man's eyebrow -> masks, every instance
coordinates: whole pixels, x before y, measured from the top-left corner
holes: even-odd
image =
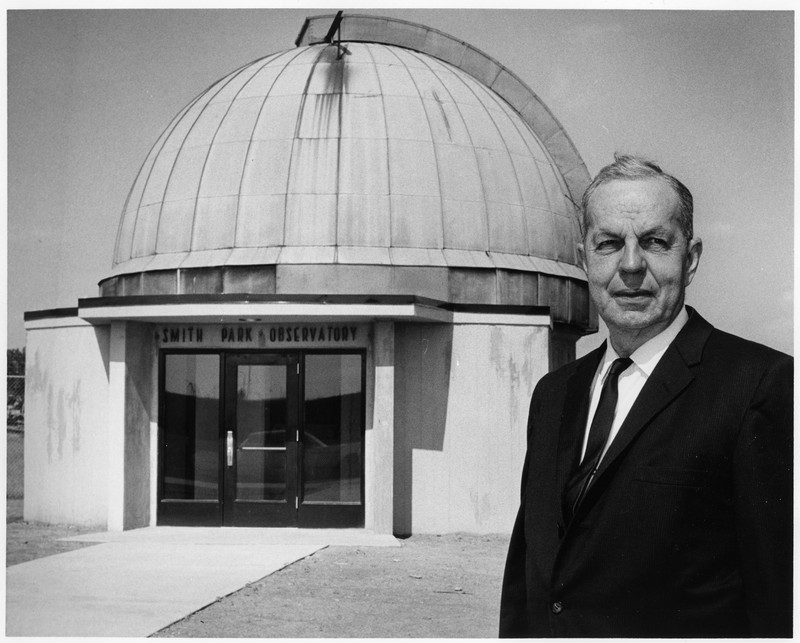
[[[660,224],[650,228],[646,229],[637,234],[637,238],[643,238],[654,235],[665,236],[669,236],[673,234],[673,231],[668,227]],[[626,234],[622,234],[615,230],[597,226],[594,231],[593,237],[621,238]]]
[[[619,232],[611,229],[600,226],[594,226],[594,233],[597,235],[620,236]]]
[[[657,225],[652,228],[647,229],[638,235],[640,238],[655,235],[668,236],[672,234],[672,230],[665,226],[661,225]]]

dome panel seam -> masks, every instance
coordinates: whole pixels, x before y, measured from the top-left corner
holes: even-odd
[[[148,170],[136,210],[133,224],[131,228],[131,239],[130,249],[128,253],[128,260],[133,258],[134,239],[139,217],[139,211],[142,206],[142,202],[154,168],[159,157],[165,146],[167,141],[181,120],[188,112],[201,98],[203,94],[199,94],[182,109],[178,113],[170,122],[153,145],[145,161],[140,167],[139,174],[143,170],[148,160],[152,154],[153,161]],[[121,236],[124,219],[124,214],[128,205],[127,199],[123,211],[123,219],[120,223],[119,234]],[[157,252],[158,228],[158,223],[156,229],[156,239],[153,250]],[[163,202],[163,197],[166,193],[166,181],[164,191],[162,195],[161,202]],[[135,180],[128,197],[129,199],[136,182]],[[153,152],[158,145],[158,151],[153,154]],[[160,208],[159,210],[159,223],[160,221]]]
[[[259,108],[258,113],[255,117],[244,157],[244,163],[240,178],[235,219],[233,243],[235,249],[239,231],[239,220],[241,209],[242,191],[244,184],[244,178],[247,171],[247,163],[254,140],[255,133],[264,112],[264,108],[276,83],[285,70],[287,66],[302,54],[304,50],[299,50],[288,62],[283,65],[274,78],[266,92]],[[289,50],[276,55],[265,63],[245,84],[242,88],[242,91],[268,64],[276,62],[283,54],[288,58]],[[283,216],[284,222],[286,216],[285,201]]]
[[[234,93],[223,115],[220,119],[208,146],[208,151],[203,162],[197,186],[193,216],[193,222],[190,240],[190,251],[196,250],[195,245],[196,241],[195,236],[197,225],[198,210],[200,202],[200,195],[208,164],[217,137],[220,131],[238,96],[250,80],[265,66],[270,62],[267,58],[254,72],[252,63],[239,68],[235,73],[228,75],[228,80],[214,96],[219,96],[222,91],[247,71],[251,72],[249,76]],[[236,194],[236,209],[234,213],[233,230],[233,238],[235,244],[236,221],[238,213],[240,194]],[[241,174],[243,174],[247,156],[246,152],[242,162]],[[205,105],[210,105],[213,101],[213,97]]]
[[[420,60],[426,67],[432,73],[436,76],[453,102],[454,108],[459,115],[465,131],[470,143],[470,147],[472,151],[472,157],[475,163],[476,171],[479,178],[481,191],[483,198],[480,202],[483,204],[483,220],[486,237],[486,247],[480,250],[482,252],[488,252],[491,247],[491,239],[489,221],[489,214],[487,206],[487,193],[483,175],[476,152],[477,148],[474,141],[474,138],[465,118],[462,110],[450,89],[441,77],[434,71],[432,66],[425,60]],[[434,58],[438,64],[451,71],[446,65],[449,64]],[[444,229],[445,214],[444,202],[442,204],[442,220]],[[463,83],[463,80],[456,74],[452,75]],[[443,249],[447,248],[444,237],[443,238]],[[458,250],[464,250],[460,248],[451,248]],[[415,51],[414,55],[419,56]]]

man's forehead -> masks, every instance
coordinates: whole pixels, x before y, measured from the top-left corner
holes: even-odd
[[[670,186],[663,181],[653,178],[644,178],[640,179],[615,179],[599,185],[590,197],[587,210],[593,220],[620,217],[634,219],[638,221],[651,220],[650,225],[665,224],[677,219],[680,205],[678,197]]]
[[[613,179],[599,185],[590,199],[589,204],[590,208],[600,203],[638,204],[643,203],[663,202],[671,205],[678,203],[678,196],[668,183],[657,178],[621,179]]]

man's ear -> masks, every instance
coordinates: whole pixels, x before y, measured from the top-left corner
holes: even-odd
[[[687,267],[684,286],[688,286],[692,281],[699,265],[701,255],[703,249],[702,240],[699,238],[695,238],[691,240],[690,239],[687,254]]]

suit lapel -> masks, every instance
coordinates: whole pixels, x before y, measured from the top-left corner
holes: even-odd
[[[630,443],[647,427],[651,420],[672,402],[689,384],[695,378],[691,367],[701,361],[703,348],[713,327],[689,307],[690,319],[664,354],[643,388],[600,464],[591,486],[584,501],[588,500],[601,484],[603,477],[614,462],[623,455]]]
[[[580,454],[583,441],[590,402],[590,390],[597,367],[605,351],[605,341],[600,347],[586,356],[577,366],[575,371],[566,383],[565,406],[561,418],[561,422],[559,430],[557,464],[557,489],[559,501],[562,496],[568,480],[579,464]]]
[[[643,388],[616,436],[602,460],[595,476],[595,482],[599,479],[612,463],[623,453],[634,438],[646,427],[650,420],[668,405],[693,379],[693,375],[677,351],[667,351]]]

